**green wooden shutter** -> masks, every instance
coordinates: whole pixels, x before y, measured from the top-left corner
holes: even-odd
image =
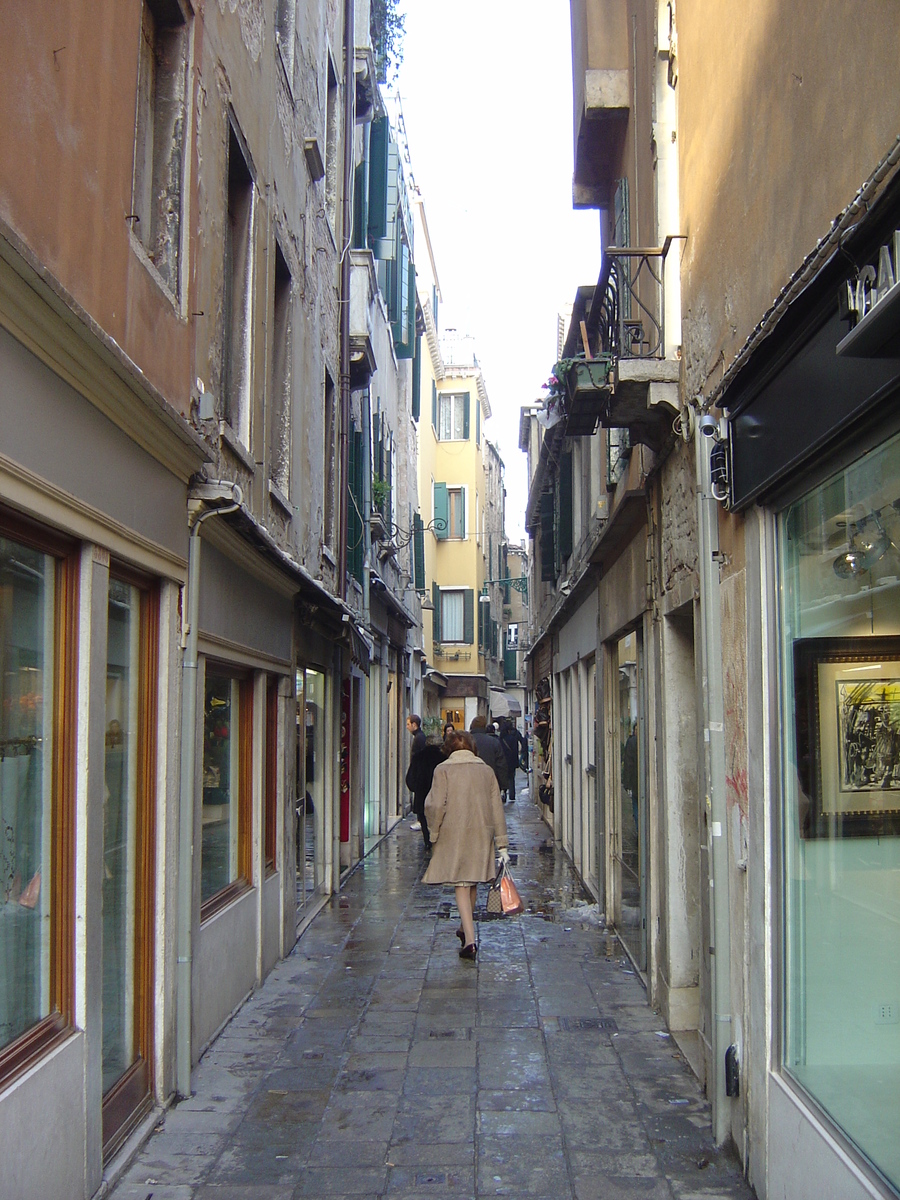
[[[433,641],[439,643],[441,640],[441,598],[439,585],[435,582],[432,583],[432,601],[434,610],[432,614]]]
[[[551,491],[541,493],[540,506],[541,536],[541,580],[545,582],[552,582],[556,579],[555,560],[554,518],[555,514],[554,495]]]
[[[446,483],[435,482],[433,490],[434,502],[433,506],[434,512],[434,526],[436,538],[445,539],[449,536],[449,507]]]
[[[353,249],[367,249],[368,219],[367,164],[363,162],[356,167],[354,179]]]
[[[476,400],[475,408],[476,426],[476,433],[475,437],[477,445],[480,445],[481,439],[480,435],[481,433],[481,413],[480,400]]]
[[[499,623],[495,621],[491,621],[491,655],[494,659],[498,657],[499,636]]]
[[[384,117],[372,122],[369,147],[370,158],[369,167],[368,240],[369,247],[374,250],[376,241],[387,237],[387,201],[389,130],[388,118]]]
[[[424,592],[425,588],[424,526],[420,513],[415,513],[413,517],[413,551],[414,573],[414,587],[417,592]]]
[[[412,419],[418,422],[420,418],[421,398],[421,373],[422,357],[421,336],[417,335],[415,339],[415,348],[413,360],[411,409]]]
[[[463,438],[468,441],[470,434],[470,393],[465,393],[464,406]]]
[[[477,607],[478,647],[483,649],[484,643],[484,611],[487,605],[479,600]]]
[[[517,652],[513,649],[504,649],[503,659],[504,663],[504,680],[507,682],[514,681],[517,676]]]
[[[474,591],[471,589],[465,589],[463,594],[464,614],[464,632],[463,641],[468,644],[474,644]]]
[[[466,512],[467,490],[463,487],[459,492],[459,509],[458,532],[458,536],[463,539],[466,535]]]
[[[436,436],[439,437],[438,412],[438,400],[436,382],[432,379],[432,423]]]
[[[559,474],[559,517],[558,528],[559,556],[562,561],[571,555],[573,546],[573,457],[571,451],[561,455]]]

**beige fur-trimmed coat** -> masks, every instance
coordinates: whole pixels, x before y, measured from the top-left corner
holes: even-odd
[[[432,884],[487,882],[496,876],[495,851],[508,846],[508,836],[499,787],[493,770],[479,756],[460,748],[435,768],[431,789],[425,801],[425,813],[433,849],[431,860],[423,877],[424,882]]]

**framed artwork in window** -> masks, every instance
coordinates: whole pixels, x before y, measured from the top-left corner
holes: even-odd
[[[794,690],[800,833],[803,838],[823,838],[900,835],[900,637],[803,638],[794,642]]]

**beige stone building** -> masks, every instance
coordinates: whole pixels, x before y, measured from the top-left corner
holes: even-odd
[[[707,1087],[717,1141],[732,1141],[759,1196],[887,1196],[900,1186],[895,1131],[883,1121],[898,1068],[897,977],[894,659],[898,619],[896,375],[898,243],[896,24],[887,5],[852,13],[840,5],[692,5],[636,0],[576,0],[572,9],[576,205],[599,209],[605,250],[601,278],[578,291],[555,385],[543,405],[523,410],[522,447],[529,454],[537,604],[530,664],[552,718],[552,822],[646,981],[649,996]]]

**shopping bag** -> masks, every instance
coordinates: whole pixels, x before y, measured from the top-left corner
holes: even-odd
[[[490,887],[488,893],[486,909],[489,914],[498,915],[503,915],[502,900],[500,886],[502,878],[502,867],[501,867]]]
[[[502,910],[505,915],[514,915],[524,911],[524,907],[507,865],[504,864],[501,872],[499,889],[500,893]]]

